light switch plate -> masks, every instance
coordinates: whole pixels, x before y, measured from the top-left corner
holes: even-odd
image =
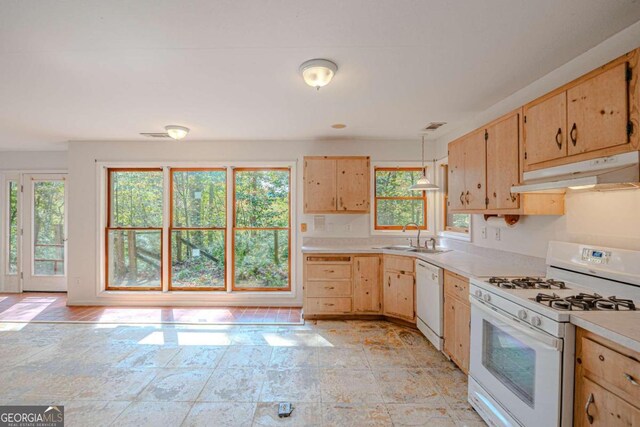
[[[501,239],[501,232],[500,228],[496,228],[495,231],[495,239],[496,241],[500,241]]]

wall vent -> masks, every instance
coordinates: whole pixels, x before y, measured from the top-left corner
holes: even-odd
[[[140,135],[151,138],[170,138],[168,134],[169,133],[159,132],[150,132],[146,133],[140,133]]]
[[[447,123],[445,122],[430,122],[427,126],[423,128],[423,131],[434,131]]]

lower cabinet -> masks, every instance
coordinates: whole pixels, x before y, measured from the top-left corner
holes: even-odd
[[[468,298],[468,279],[449,271],[445,271],[444,280],[444,351],[451,359],[463,372],[468,373],[469,364],[470,342],[470,306]]]
[[[388,316],[398,318],[412,322],[415,322],[415,277],[414,260],[411,258],[389,255],[385,255],[384,260],[385,269],[384,270],[383,293],[383,313]]]
[[[582,329],[578,329],[576,336],[576,355],[574,421],[574,426],[640,426],[640,353],[635,352]]]
[[[381,258],[377,255],[323,254],[321,255],[306,255],[304,261],[304,314],[308,317],[317,315],[379,314],[381,310],[380,283]]]

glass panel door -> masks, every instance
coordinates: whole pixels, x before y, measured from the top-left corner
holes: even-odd
[[[59,174],[41,174],[39,175],[24,175],[25,194],[24,200],[25,204],[24,214],[29,216],[24,219],[24,257],[23,272],[24,276],[23,291],[66,291],[67,284],[66,273],[67,258],[66,186],[65,175]]]
[[[17,174],[5,174],[0,179],[2,186],[0,189],[0,195],[2,198],[0,205],[3,209],[0,215],[2,219],[0,234],[0,242],[2,245],[0,252],[0,261],[2,265],[0,268],[0,272],[3,272],[3,281],[0,276],[0,291],[11,292],[20,292],[20,263],[21,259],[20,248],[20,176]]]

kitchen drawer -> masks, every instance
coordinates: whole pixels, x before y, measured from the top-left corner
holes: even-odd
[[[305,285],[306,297],[347,297],[351,296],[351,281],[307,281]]]
[[[602,387],[586,378],[583,381],[582,392],[576,397],[577,403],[576,409],[578,411],[574,426],[594,427],[623,427],[640,425],[640,410],[621,399]],[[591,421],[588,416],[592,417]]]
[[[450,272],[445,270],[444,281],[444,287],[445,293],[458,298],[467,303],[468,303],[469,299],[469,281],[461,276]]]
[[[411,257],[396,256],[386,255],[384,258],[384,266],[385,270],[390,270],[399,271],[407,273],[414,273],[414,259]]]
[[[306,298],[305,311],[309,314],[320,314],[325,313],[329,314],[338,313],[350,313],[352,301],[351,298]]]
[[[306,277],[307,281],[322,280],[349,280],[351,277],[351,271],[352,267],[351,264],[339,264],[322,263],[318,264],[307,264],[306,269]]]
[[[613,392],[633,402],[640,402],[640,362],[600,344],[588,338],[582,337],[582,365],[588,377],[594,381],[608,388]]]

